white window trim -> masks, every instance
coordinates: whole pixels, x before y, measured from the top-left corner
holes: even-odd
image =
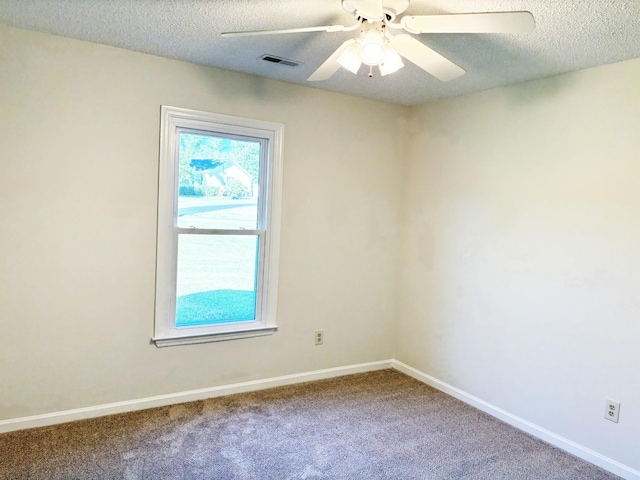
[[[276,318],[280,231],[281,193],[284,125],[276,123],[167,106],[161,106],[161,137],[159,167],[158,222],[156,276],[155,326],[152,341],[159,347],[202,343],[269,335],[277,331]],[[262,271],[258,273],[262,288],[260,317],[254,321],[229,323],[196,327],[179,328],[175,326],[176,279],[177,271],[177,237],[174,222],[177,217],[177,147],[178,129],[189,129],[233,135],[244,135],[268,140],[268,170],[266,176],[267,185],[261,185],[261,195],[267,192],[264,198],[266,229],[264,248],[265,255]]]

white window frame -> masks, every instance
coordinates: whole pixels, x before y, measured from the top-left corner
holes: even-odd
[[[277,332],[276,318],[282,171],[284,125],[276,123],[167,106],[161,106],[161,113],[156,278],[155,326],[152,341],[159,347],[211,342],[267,335]],[[265,148],[261,148],[260,199],[262,210],[258,215],[257,230],[247,230],[246,234],[259,236],[259,258],[257,273],[256,308],[256,320],[179,328],[175,326],[178,234],[197,234],[214,235],[225,234],[220,231],[200,229],[197,233],[177,226],[178,200],[178,158],[179,134],[183,131],[216,135],[249,137],[259,140]]]

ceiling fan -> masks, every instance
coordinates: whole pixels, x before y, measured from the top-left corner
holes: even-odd
[[[398,15],[404,13],[409,6],[409,0],[341,0],[342,8],[355,16],[356,23],[350,26],[336,25],[277,30],[226,32],[220,35],[227,37],[316,32],[339,32],[360,30],[359,36],[346,41],[309,77],[307,81],[320,81],[329,79],[341,66],[353,73],[357,73],[363,63],[369,67],[369,77],[373,77],[373,67],[377,66],[382,76],[395,72],[404,66],[402,58],[407,59],[428,73],[442,81],[452,80],[465,73],[465,70],[417,40],[411,34],[434,33],[524,33],[533,31],[535,26],[534,16],[528,11],[457,14],[415,15],[405,15],[396,23]],[[402,33],[391,34],[394,30]]]

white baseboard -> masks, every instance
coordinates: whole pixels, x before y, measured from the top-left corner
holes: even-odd
[[[152,408],[246,392],[311,381],[336,377],[358,373],[391,368],[392,360],[387,360],[332,368],[239,383],[138,399],[50,413],[4,420],[0,420],[0,433],[52,425],[115,414],[141,410]]]
[[[458,399],[506,423],[530,434],[548,443],[628,480],[640,480],[640,471],[636,470],[545,429],[512,414],[446,383],[416,369],[396,360],[391,360],[391,367]]]

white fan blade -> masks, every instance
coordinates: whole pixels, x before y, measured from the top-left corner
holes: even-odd
[[[349,39],[342,44],[314,73],[306,80],[311,81],[321,81],[329,78],[341,67],[337,60],[344,50],[346,50],[351,44],[355,42],[355,39]]]
[[[455,64],[430,48],[415,39],[406,33],[401,35],[396,35],[393,39],[392,45],[400,55],[404,57],[433,76],[444,82],[454,79],[465,73],[465,70]]]
[[[369,20],[376,21],[382,21],[385,16],[383,9],[383,0],[348,0],[349,6],[359,15]]]
[[[466,14],[450,14],[415,16],[406,16],[402,18],[401,23],[406,30],[412,33],[523,33],[532,32],[535,28],[535,21],[533,15],[525,10],[517,12],[478,13]]]
[[[353,28],[340,25],[334,25],[330,26],[307,27],[292,29],[272,30],[254,31],[232,32],[222,32],[220,36],[229,37],[252,36],[297,33],[318,32],[324,31],[325,32],[335,32],[348,30]],[[356,27],[360,25],[359,22]]]

